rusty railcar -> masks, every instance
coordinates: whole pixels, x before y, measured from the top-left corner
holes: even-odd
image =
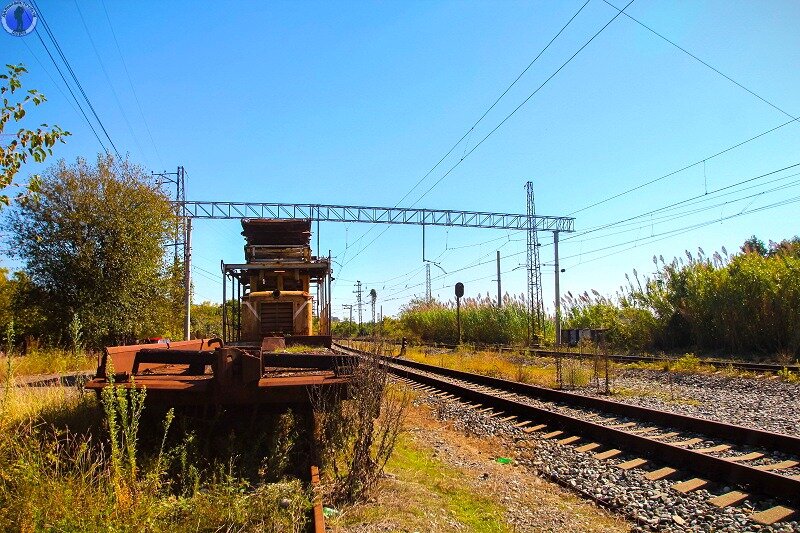
[[[242,225],[245,242],[245,264],[222,264],[222,271],[226,281],[223,297],[225,303],[223,340],[237,344],[262,343],[265,338],[282,339],[287,344],[305,344],[330,347],[330,292],[331,270],[329,258],[313,256],[310,248],[311,220],[244,219]],[[227,287],[230,281],[233,299],[228,298]],[[315,314],[318,318],[316,325],[313,318]],[[233,309],[228,308],[233,300]]]
[[[86,386],[99,392],[113,380],[124,387],[146,388],[149,401],[172,405],[300,404],[309,402],[309,389],[318,388],[335,389],[345,395],[355,359],[331,353],[329,326],[331,269],[329,258],[312,257],[310,245],[311,223],[307,220],[256,219],[242,221],[245,244],[245,263],[223,264],[223,337],[219,339],[201,339],[177,342],[107,348],[98,363],[97,376]],[[283,353],[283,347],[294,344],[311,347],[304,353]],[[232,285],[231,293],[227,293],[228,282]]]

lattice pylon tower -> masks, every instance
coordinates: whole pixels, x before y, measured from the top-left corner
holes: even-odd
[[[527,234],[527,277],[528,291],[527,300],[530,324],[529,329],[530,335],[529,342],[533,340],[533,335],[543,333],[544,325],[544,310],[542,290],[542,281],[538,234],[534,217],[536,213],[533,185],[529,180],[526,184],[528,225]]]
[[[426,288],[425,297],[427,302],[430,302],[432,299],[431,276],[430,266],[431,266],[429,262],[425,262],[426,284]]]

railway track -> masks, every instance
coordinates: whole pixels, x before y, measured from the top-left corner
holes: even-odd
[[[738,505],[746,500],[770,497],[779,503],[749,516],[754,522],[767,525],[796,518],[800,497],[800,438],[793,436],[723,423],[586,396],[404,360],[384,358],[386,366],[394,375],[444,399],[461,402],[465,408],[484,412],[488,416],[508,422],[526,433],[535,433],[543,439],[552,440],[603,461],[613,461],[626,456],[631,458],[615,465],[621,469],[640,471],[647,480],[671,479],[673,490],[686,494],[702,489],[729,487],[710,499],[709,503],[719,508]],[[365,353],[337,343],[336,348],[346,353]]]
[[[742,361],[729,359],[707,358],[701,358],[699,363],[720,368],[730,368],[750,372],[778,372],[785,369],[794,372],[800,372],[800,364],[796,363],[785,364],[775,363],[765,363]],[[550,350],[535,348],[524,348],[502,345],[476,345],[476,349],[485,349],[503,352],[519,352],[524,351],[528,356],[557,357],[593,358],[595,354],[574,352],[559,350]],[[622,363],[653,363],[666,364],[675,362],[675,358],[663,356],[643,355],[608,354],[601,356],[611,361]],[[449,344],[415,343],[415,345],[453,350],[459,345]],[[353,339],[369,343],[372,339],[367,338]]]

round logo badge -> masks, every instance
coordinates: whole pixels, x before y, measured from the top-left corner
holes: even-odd
[[[35,9],[28,4],[20,1],[15,1],[5,7],[2,13],[2,27],[10,34],[16,36],[23,36],[27,35],[33,31],[37,22],[37,15]]]

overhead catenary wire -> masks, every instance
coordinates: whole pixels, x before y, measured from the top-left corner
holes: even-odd
[[[663,239],[651,240],[658,237],[665,236],[664,238],[696,229],[724,220],[751,213],[762,211],[764,207],[753,210],[747,207],[735,214],[722,217],[680,228],[668,230],[664,232],[604,246],[591,250],[572,255],[564,256],[560,259],[565,260],[623,246],[633,243],[638,245]],[[689,212],[683,212],[671,215],[656,224],[684,219],[687,215],[696,214],[714,209],[722,205],[730,205],[782,190],[800,185],[798,181],[774,187],[774,188],[749,194],[742,197],[716,204],[695,209]],[[759,175],[709,192],[708,196],[702,194],[695,203],[708,202],[727,194],[737,193],[757,186],[752,186],[736,191],[729,191],[732,187],[749,183],[757,179],[791,168],[795,168],[798,165],[790,165],[784,168]],[[424,283],[418,283],[390,293],[383,301],[386,301],[390,298],[397,299],[402,295],[424,285]],[[451,271],[451,274],[494,263],[493,259],[485,261],[479,261]],[[658,209],[656,211],[685,207],[690,198],[669,204]],[[610,237],[615,235],[640,231],[641,227],[631,228],[609,235],[599,235],[585,240]],[[766,183],[772,183],[799,175],[800,173],[784,176]],[[519,252],[507,255],[506,258],[512,258],[526,253],[525,249]],[[765,208],[778,207],[786,203],[781,201],[770,205]],[[447,276],[440,275],[431,279],[441,279]],[[551,243],[544,243],[542,247],[551,246]],[[648,214],[648,212],[633,218],[639,218]],[[648,220],[644,222],[649,226],[651,222]],[[595,259],[582,261],[586,263]],[[717,195],[723,191],[728,191],[723,194]],[[765,185],[759,183],[759,187]]]
[[[426,196],[446,178],[468,157],[475,151],[490,137],[497,131],[538,93],[543,88],[613,22],[636,0],[630,0],[623,9],[619,11],[597,31],[575,52],[565,61],[516,107],[509,113],[473,147],[468,151],[422,194],[411,204],[407,207],[413,207]],[[386,229],[366,245],[356,252],[356,254],[348,260],[348,263],[357,257],[367,248],[375,242],[378,238],[384,234]]]
[[[42,25],[55,48],[58,56],[60,57],[78,90],[81,94],[91,112],[118,159],[122,158],[115,144],[111,138],[106,128],[95,109],[62,49],[56,37],[50,28],[46,18],[43,13],[36,0],[32,0],[37,12],[38,17],[41,21]],[[44,44],[38,28],[35,30],[40,40]]]
[[[781,172],[800,166],[800,163],[795,163],[779,169],[767,172],[754,177],[748,178],[733,184],[722,187],[708,193],[697,195],[693,197],[675,202],[665,206],[630,217],[622,219],[593,228],[587,229],[565,237],[563,240],[567,240],[572,239],[622,223],[656,213],[665,209],[680,205],[690,201],[723,191]]]
[[[164,167],[157,145],[154,140],[151,129],[143,111],[137,92],[132,81],[132,79],[120,45],[104,0],[100,0],[107,21],[121,61],[132,93],[140,115],[144,124],[158,163],[163,169]]]
[[[82,11],[79,4],[78,0],[73,0],[83,27],[91,45],[103,73],[105,77],[118,108],[127,126],[141,157],[145,157],[143,149],[120,100],[113,83],[102,59],[89,29],[87,25]]]

